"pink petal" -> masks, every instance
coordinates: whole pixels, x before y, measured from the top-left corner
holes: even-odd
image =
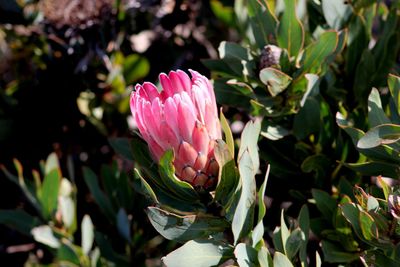
[[[178,137],[180,136],[179,131],[177,118],[178,116],[177,106],[174,101],[173,98],[169,97],[170,98],[167,98],[164,104],[164,118],[168,125],[169,125],[170,129],[172,129],[176,136]]]
[[[208,160],[207,155],[203,154],[199,154],[193,166],[194,169],[199,172],[204,171],[205,171],[205,166],[206,168],[207,162]]]
[[[218,137],[216,120],[218,120],[218,117],[217,119],[210,103],[207,103],[206,106],[205,110],[206,110],[204,118],[205,122],[205,125],[207,129],[211,139],[217,139]]]
[[[194,114],[190,106],[183,101],[181,101],[178,106],[178,112],[177,121],[180,135],[182,139],[188,142],[191,142],[192,138],[192,134],[196,119]]]
[[[196,126],[193,131],[192,140],[194,149],[202,154],[206,155],[207,157],[208,152],[208,148],[210,140],[208,134],[206,127],[202,125],[199,123],[197,123]]]
[[[196,150],[188,143],[184,141],[180,144],[177,155],[177,159],[179,159],[179,161],[189,166],[193,166],[197,158],[198,154]]]
[[[186,93],[185,91],[180,94],[181,96],[181,101],[185,103],[189,108],[191,113],[196,117],[197,112],[194,103],[187,92]]]
[[[218,177],[219,167],[219,166],[216,160],[215,159],[211,159],[209,163],[207,169],[207,174],[210,175],[215,176],[213,177]]]
[[[144,88],[149,98],[149,100],[151,100],[155,98],[159,97],[159,94],[156,86],[153,84],[149,82],[144,82],[143,84],[143,88]]]
[[[150,138],[151,139],[147,141],[149,146],[150,151],[153,156],[157,162],[158,162],[160,158],[161,158],[164,153],[164,151],[154,140]]]
[[[206,175],[202,173],[199,174],[198,173],[192,183],[193,185],[198,186],[202,186],[208,181],[209,177]]]
[[[204,96],[208,96],[205,98],[210,99],[210,100],[212,104],[214,112],[217,114],[218,114],[218,110],[217,109],[215,96],[213,87],[210,81],[204,76],[193,70],[189,70],[192,76],[192,83],[198,86],[203,90],[204,90]]]
[[[141,97],[147,100],[148,100],[148,96],[146,92],[143,88],[142,85],[138,84],[136,84],[135,89],[136,94],[137,94]]]
[[[173,163],[174,167],[175,167],[175,171],[176,175],[180,178],[181,176],[181,174],[184,168],[185,168],[185,164],[181,162],[175,157],[175,159]]]
[[[186,92],[190,92],[192,85],[190,77],[183,71],[181,70],[177,70],[178,75],[182,85],[183,85],[184,89]]]
[[[163,90],[165,93],[166,97],[170,97],[174,95],[174,91],[169,78],[165,73],[161,73],[159,76],[159,79],[162,86]]]
[[[164,150],[167,150],[173,148],[176,152],[179,146],[180,142],[180,141],[177,137],[173,131],[166,122],[167,121],[162,121],[160,127],[161,131],[163,135],[163,141],[164,141],[162,145],[163,145]]]
[[[180,179],[186,181],[190,183],[192,183],[196,176],[196,171],[192,168],[189,166],[185,166],[187,167],[184,167],[181,173]]]
[[[144,123],[143,112],[143,106],[145,101],[141,98],[138,97],[140,96],[136,96],[136,100],[135,103],[136,108],[134,112],[132,112],[134,115],[135,121],[142,136],[146,141],[147,142],[148,141],[150,137],[147,128]]]
[[[143,122],[152,138],[161,146],[162,142],[160,138],[161,136],[159,132],[159,125],[161,122],[155,120],[152,111],[152,107],[150,103],[146,102],[143,106]]]
[[[178,74],[176,72],[172,71],[170,71],[169,76],[174,93],[179,93],[183,91],[184,91],[184,86],[182,84]]]
[[[193,88],[192,93],[193,91],[193,102],[195,103],[197,112],[197,116],[200,121],[204,124],[205,124],[204,115],[205,117],[205,111],[206,99],[201,89],[196,85],[194,85]]]

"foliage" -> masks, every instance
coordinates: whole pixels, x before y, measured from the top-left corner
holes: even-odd
[[[400,7],[396,1],[330,1],[283,0],[139,1],[97,1],[98,7],[59,0],[7,1],[0,3],[0,146],[2,205],[0,211],[0,238],[6,240],[0,250],[0,260],[6,264],[7,260],[31,266],[63,265],[67,266],[268,266],[398,266],[400,229],[399,187],[400,109],[399,103]],[[220,120],[225,139],[215,141],[215,159],[219,166],[218,183],[211,191],[193,186],[176,178],[173,162],[176,155],[168,150],[157,163],[150,155],[147,144],[137,135],[129,113],[129,97],[133,84],[145,80],[155,80],[158,73],[178,68],[209,69],[218,103],[221,107]],[[63,6],[65,12],[51,12],[55,6]],[[29,176],[25,170],[40,169]],[[49,154],[47,161],[35,163]]]

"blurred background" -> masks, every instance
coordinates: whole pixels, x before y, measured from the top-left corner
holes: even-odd
[[[116,253],[127,254],[125,244],[117,242],[116,227],[109,227],[114,223],[107,220],[93,200],[82,177],[82,166],[88,166],[96,173],[132,170],[132,164],[116,155],[108,140],[118,137],[130,137],[133,128],[129,107],[129,95],[134,84],[145,80],[156,82],[159,73],[179,69],[186,70],[190,68],[197,70],[205,75],[210,75],[200,59],[217,57],[216,47],[222,39],[235,39],[235,33],[230,31],[227,24],[216,18],[214,11],[223,12],[222,6],[217,1],[131,0],[14,0],[0,0],[0,163],[13,172],[13,159],[18,159],[28,182],[33,180],[31,170],[41,170],[40,162],[52,152],[56,153],[62,175],[74,183],[79,192],[74,198],[76,205],[76,221],[81,222],[83,215],[89,213],[97,231],[109,241]],[[130,240],[130,255],[139,266],[145,264],[145,259],[155,258],[155,265],[159,264],[159,258],[174,247],[174,243],[164,241],[146,221],[144,199],[132,190],[128,194],[133,194],[128,208],[129,220],[134,220],[135,240]],[[47,264],[53,261],[54,254],[18,231],[0,224],[0,262],[6,266],[21,266],[28,260],[29,264]],[[23,210],[34,215],[36,211],[19,188],[0,172],[0,210]],[[71,231],[76,240],[80,240],[80,231]]]

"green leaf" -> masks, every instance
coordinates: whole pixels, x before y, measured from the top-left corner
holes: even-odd
[[[305,139],[309,134],[315,133],[319,131],[321,122],[320,115],[320,102],[314,97],[309,97],[302,108],[300,110],[294,117],[293,132],[296,137],[300,140]]]
[[[400,115],[400,77],[392,74],[389,74],[388,79],[388,86],[393,100],[397,109],[398,115]]]
[[[62,220],[65,227],[67,227],[70,233],[74,232],[76,225],[76,205],[73,199],[69,196],[59,196],[59,208],[61,212]]]
[[[260,265],[260,267],[273,267],[273,262],[270,254],[267,248],[262,246],[258,252],[258,261]]]
[[[386,202],[387,200],[388,202],[388,198],[391,193],[392,195],[392,188],[381,178],[383,177],[378,176],[378,182],[381,187],[382,187],[384,194]]]
[[[224,80],[217,79],[219,80],[214,80],[214,87],[217,103],[222,104],[243,108],[250,111],[250,102],[254,96],[254,92],[245,87],[241,87],[230,84],[227,83],[230,81]]]
[[[369,96],[368,101],[368,118],[370,126],[370,127],[374,127],[382,124],[386,124],[390,123],[390,121],[387,117],[382,107],[379,91],[377,89],[373,88]]]
[[[284,254],[285,250],[284,245],[282,241],[282,232],[280,227],[276,227],[273,233],[273,237],[272,235],[274,247],[276,251],[283,252]]]
[[[134,174],[136,178],[140,180],[141,188],[140,192],[147,196],[148,197],[155,203],[159,203],[159,202],[155,193],[149,184],[143,177],[139,171],[139,170],[135,168],[134,170]]]
[[[324,255],[324,259],[326,262],[335,263],[346,263],[351,262],[358,259],[360,255],[357,253],[345,252],[342,247],[340,247],[330,242],[323,240],[321,241],[323,254]]]
[[[253,163],[251,159],[248,151],[245,151],[239,161],[239,170],[241,183],[241,187],[240,198],[235,211],[232,223],[232,229],[234,237],[235,244],[241,237],[246,236],[251,229],[253,225],[253,220],[254,208],[256,197],[256,190],[255,175],[257,170],[254,170]]]
[[[164,184],[169,190],[177,199],[181,199],[190,202],[199,202],[199,197],[197,193],[190,184],[184,181],[179,180],[175,175],[175,169],[173,164],[174,158],[174,154],[173,150],[167,150],[161,158],[159,162],[159,171],[161,180]]]
[[[371,83],[373,76],[376,71],[376,63],[370,50],[365,49],[361,56],[361,58],[357,66],[355,74],[354,81],[353,89],[355,97],[360,101],[365,101],[368,95],[368,93],[371,87]]]
[[[340,205],[340,208],[342,212],[342,213],[347,220],[352,226],[356,234],[361,238],[363,237],[362,229],[361,229],[359,217],[360,215],[360,211],[356,205],[357,204],[351,203],[347,203]]]
[[[93,224],[91,219],[89,215],[86,214],[83,218],[81,224],[81,242],[82,250],[85,255],[88,255],[92,248],[94,239],[94,233]]]
[[[3,172],[6,177],[7,178],[12,182],[19,186],[25,196],[37,211],[41,214],[42,210],[37,198],[39,196],[35,196],[34,191],[27,183],[26,185],[23,175],[23,171],[21,163],[16,159],[14,159],[13,162],[18,174],[18,177],[17,177],[9,172],[2,164],[0,164],[0,168]]]
[[[123,208],[120,208],[117,214],[116,221],[118,231],[123,238],[130,243],[131,243],[131,225],[128,216],[126,212]]]
[[[265,119],[263,122],[263,125],[261,133],[262,136],[270,140],[276,141],[277,140],[281,139],[290,134],[289,130],[285,128],[280,125],[272,125],[268,123],[269,122],[264,123]]]
[[[275,252],[273,260],[273,266],[276,267],[293,267],[293,265],[287,257],[283,254],[279,252]]]
[[[56,154],[54,152],[50,154],[46,160],[45,167],[45,175],[47,175],[52,171],[55,169],[59,170],[60,168],[58,158]]]
[[[360,211],[359,218],[359,222],[362,233],[365,239],[370,240],[379,238],[378,237],[378,230],[373,218],[373,217],[366,212],[364,211]]]
[[[221,218],[201,214],[195,215],[188,215],[182,216],[168,212],[156,207],[147,207],[147,214],[150,221],[154,228],[163,236],[167,239],[180,242],[184,242],[189,240],[207,237],[212,234],[222,232],[229,227],[229,224]]]
[[[302,66],[299,72],[302,74],[297,76],[299,77],[306,73],[313,73],[317,74],[320,73],[322,67],[327,60],[329,56],[333,54],[337,48],[338,42],[338,33],[335,31],[327,31],[320,35],[318,40],[306,47],[302,59]]]
[[[369,39],[369,35],[365,21],[364,17],[361,15],[356,15],[352,17],[348,28],[349,32],[347,43],[345,66],[345,71],[349,77],[354,77],[357,67],[360,62],[361,56],[364,50],[368,48]],[[371,88],[369,86],[368,90]]]
[[[337,207],[336,201],[326,192],[321,190],[316,189],[312,189],[312,194],[314,199],[315,199],[318,210],[322,213],[324,217],[327,221],[331,221],[333,217],[333,215]]]
[[[383,24],[383,30],[381,30],[381,34],[372,50],[372,54],[374,58],[376,72],[373,73],[373,79],[374,84],[383,84],[387,78],[389,73],[396,62],[396,58],[392,56],[398,54],[400,50],[400,34],[398,28],[399,23],[398,8],[391,8],[389,13],[386,18],[386,20]]]
[[[400,125],[390,124],[382,124],[371,129],[358,141],[357,146],[358,148],[365,149],[373,148],[378,146],[396,143],[396,142],[400,140]]]
[[[265,2],[265,5],[261,5],[259,1],[255,0],[249,0],[247,3],[249,19],[250,19],[250,23],[253,34],[258,47],[261,51],[264,47],[266,45],[272,42],[270,41],[275,38],[275,34],[276,30],[277,20],[271,11],[267,2]]]
[[[231,154],[233,160],[234,156],[234,141],[233,137],[229,124],[224,115],[221,107],[220,114],[221,127],[225,135],[225,141]]]
[[[307,81],[307,88],[303,95],[303,96],[300,102],[300,106],[303,108],[307,101],[308,100],[313,98],[316,99],[318,99],[315,97],[319,95],[319,88],[320,80],[318,75],[314,74],[305,74],[305,78]]]
[[[95,231],[95,240],[100,250],[101,254],[101,256],[110,261],[117,266],[126,267],[132,266],[132,263],[127,260],[129,259],[125,256],[120,255],[116,253],[111,245],[111,241],[104,235],[99,232]]]
[[[398,164],[383,162],[385,161],[377,161],[375,160],[370,162],[354,163],[344,163],[344,167],[345,166],[353,170],[361,173],[364,175],[375,176],[382,175],[386,177],[396,178],[400,177],[400,168]]]
[[[305,239],[304,240],[300,248],[299,257],[303,267],[307,266],[307,242],[308,244],[310,226],[309,211],[307,205],[303,205],[300,211],[298,218],[299,227],[304,234]]]
[[[296,57],[303,46],[304,42],[304,30],[302,25],[296,14],[296,1],[290,0],[284,0],[285,8],[282,17],[278,26],[277,35],[277,41],[279,46],[288,50],[290,57],[294,56]]]
[[[253,70],[255,68],[255,64],[252,56],[249,49],[243,47],[236,43],[223,41],[220,44],[218,48],[220,58],[224,61],[231,70],[239,77],[252,76],[254,75]]]
[[[249,246],[244,243],[239,243],[235,248],[234,253],[238,263],[240,267],[254,267],[258,266],[258,256],[257,252],[254,248]]]
[[[292,232],[291,233],[286,241],[285,247],[286,249],[286,254],[289,259],[293,259],[297,253],[300,249],[302,245],[305,240],[305,236],[301,229],[297,228]]]
[[[281,212],[281,216],[280,221],[281,224],[280,229],[280,238],[282,243],[283,249],[283,253],[284,251],[286,255],[287,253],[287,249],[286,247],[287,241],[290,235],[290,232],[286,224],[284,217],[284,211],[282,208]]]
[[[259,76],[261,81],[266,85],[269,92],[273,97],[277,96],[277,95],[285,90],[289,85],[292,79],[291,77],[284,73],[276,69],[269,67],[270,68],[265,68],[260,71]]]
[[[42,208],[43,216],[49,220],[57,208],[58,204],[58,196],[60,185],[61,179],[61,175],[59,169],[53,169],[48,172],[44,178],[41,191],[42,193],[40,197],[40,201]]]
[[[221,42],[219,47],[218,49],[220,58],[225,59],[235,59],[239,61],[244,60],[249,60],[251,57],[249,53],[249,50],[243,47],[236,43],[223,41],[224,42]]]
[[[259,167],[259,163],[258,148],[257,143],[260,133],[261,129],[261,125],[260,121],[249,121],[246,125],[242,133],[241,138],[241,143],[238,154],[238,161],[240,161],[240,159],[246,150],[250,153],[250,155],[253,165],[253,169],[256,173],[257,172]]]
[[[215,158],[219,166],[219,174],[217,187],[215,191],[215,195],[214,199],[227,209],[232,200],[239,181],[239,177],[237,168],[234,160],[227,145],[221,140],[217,140],[214,148],[214,152]]]
[[[232,230],[235,244],[242,237],[248,234],[253,226],[253,217],[256,195],[256,191],[255,174],[257,173],[259,166],[259,160],[257,142],[261,127],[259,122],[254,122],[250,121],[246,126],[242,133],[241,144],[238,155],[238,161],[240,177],[240,197],[235,210],[232,223]]]
[[[165,256],[162,260],[166,266],[183,267],[191,266],[192,267],[204,267],[215,266],[227,260],[232,257],[232,249],[225,244],[217,242],[210,240],[193,240],[188,242],[181,247]]]
[[[253,231],[252,236],[252,241],[253,247],[256,247],[258,243],[262,240],[264,234],[264,230],[263,219],[265,215],[266,211],[266,209],[264,201],[265,192],[268,179],[270,170],[270,165],[268,165],[267,168],[265,177],[263,182],[259,190],[258,195],[258,218],[256,224],[256,226]]]
[[[217,18],[221,21],[230,26],[233,26],[234,24],[234,11],[232,7],[230,6],[225,6],[221,1],[215,0],[211,0],[210,3],[210,5],[211,9]]]
[[[46,245],[52,248],[57,248],[61,246],[59,239],[57,239],[54,235],[52,230],[50,226],[46,225],[42,225],[34,228],[30,231],[34,239],[38,242]]]
[[[379,201],[374,197],[370,195],[368,196],[367,207],[367,211],[372,212],[377,212],[377,211],[379,208]]]
[[[337,30],[340,30],[344,25],[347,21],[350,16],[352,12],[350,4],[341,0],[340,1],[322,0],[322,8],[325,19],[330,27]]]
[[[306,173],[314,172],[316,173],[315,177],[317,178],[315,179],[323,179],[323,178],[328,176],[327,170],[328,170],[331,165],[332,164],[330,159],[326,156],[322,154],[315,154],[308,157],[302,162],[301,167],[302,171]]]
[[[22,210],[0,210],[0,224],[2,224],[6,226],[16,230],[24,234],[29,236],[31,234],[31,230],[35,227],[39,225],[39,219],[35,217],[34,217]]]
[[[106,216],[110,221],[114,221],[115,213],[108,198],[107,197],[102,191],[100,188],[97,175],[90,169],[84,166],[83,170],[83,174],[85,182],[99,207]]]
[[[75,267],[82,266],[80,261],[79,256],[72,246],[72,245],[64,243],[58,248],[57,253],[57,259],[58,263],[62,266],[67,266],[72,267],[77,266]]]
[[[374,160],[391,162],[396,164],[400,162],[400,158],[396,156],[397,154],[392,148],[386,145],[382,145],[371,149],[365,149],[357,148],[360,152],[369,158]],[[354,145],[357,147],[358,142],[365,134],[364,132],[358,129],[351,127],[351,123],[344,119],[342,114],[338,113],[336,115],[336,120],[339,127],[346,131],[346,133],[350,135]]]
[[[108,139],[110,146],[114,149],[117,154],[119,154],[125,158],[125,159],[133,161],[133,157],[131,147],[131,140],[130,140],[127,138],[110,138]]]
[[[363,256],[364,259],[368,265],[368,266],[385,267],[397,267],[400,265],[400,261],[392,259],[378,250],[367,250]],[[398,254],[394,255],[397,256]]]
[[[150,69],[150,65],[149,61],[145,58],[137,54],[131,54],[125,58],[123,65],[123,73],[125,80],[126,84],[130,84],[145,77],[148,73]]]
[[[232,77],[236,77],[237,75],[242,76],[238,74],[237,73],[237,69],[239,68],[237,62],[235,67],[233,69],[232,67],[227,60],[215,59],[204,59],[200,62],[209,69],[216,73],[220,74],[224,76]],[[218,88],[217,86],[216,89]]]

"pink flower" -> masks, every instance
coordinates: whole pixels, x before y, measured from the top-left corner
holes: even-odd
[[[182,70],[172,71],[167,75],[161,72],[159,79],[162,86],[161,93],[152,83],[146,82],[142,85],[137,84],[131,96],[130,104],[133,117],[143,138],[148,144],[153,157],[158,161],[167,150],[173,149],[175,156],[174,164],[177,177],[195,186],[210,187],[215,184],[218,173],[218,165],[214,158],[214,147],[216,139],[221,139],[221,130],[213,87],[206,77],[190,69],[192,79]]]

